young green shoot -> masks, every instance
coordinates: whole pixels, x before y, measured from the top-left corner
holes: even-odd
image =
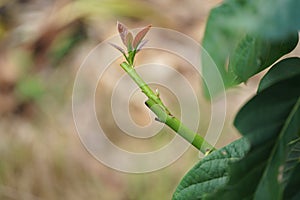
[[[109,43],[117,49],[122,53],[126,60],[119,65],[125,70],[125,71],[139,87],[144,94],[149,98],[145,103],[148,108],[157,116],[156,120],[167,125],[168,126],[191,144],[199,150],[206,155],[216,149],[210,144],[201,136],[188,128],[177,118],[171,114],[169,110],[162,101],[157,90],[155,93],[148,85],[139,75],[136,71],[134,67],[134,60],[136,55],[148,41],[143,39],[150,29],[152,25],[149,25],[143,28],[137,33],[134,38],[133,35],[124,24],[118,22],[117,25],[119,34],[122,41],[126,48],[126,50],[114,44]]]

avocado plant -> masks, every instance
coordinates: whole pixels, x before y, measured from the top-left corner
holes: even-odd
[[[207,80],[213,80],[221,74],[225,87],[229,88],[243,83],[256,74],[268,68],[268,70],[261,79],[256,93],[239,111],[235,118],[234,124],[242,137],[220,149],[216,149],[201,137],[182,124],[169,110],[160,99],[159,94],[153,91],[134,70],[134,60],[135,56],[146,42],[144,38],[151,26],[144,27],[134,38],[125,25],[118,23],[119,32],[127,51],[115,45],[117,49],[121,51],[126,60],[120,65],[138,85],[148,98],[146,105],[157,115],[157,120],[167,125],[206,155],[183,177],[173,195],[173,200],[179,200],[226,199],[230,200],[251,199],[277,200],[284,199],[300,199],[300,58],[296,56],[290,58],[286,55],[296,47],[298,42],[298,31],[300,27],[300,0],[255,0],[251,1],[241,0],[225,0],[222,4],[211,10],[206,26],[206,30],[202,44],[216,64],[218,71],[212,70],[206,60],[202,59],[203,75]],[[213,98],[220,92],[216,87],[213,93],[208,93],[207,86],[203,82],[205,94],[208,98]]]

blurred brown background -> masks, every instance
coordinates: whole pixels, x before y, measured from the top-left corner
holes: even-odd
[[[95,199],[114,200],[139,200],[170,199],[175,188],[184,174],[198,159],[198,152],[191,147],[180,159],[171,165],[161,170],[146,174],[126,174],[111,169],[96,161],[85,149],[78,138],[72,117],[71,102],[73,84],[77,70],[87,53],[100,42],[117,33],[115,21],[120,20],[131,28],[141,27],[150,24],[154,26],[174,29],[188,35],[197,41],[201,41],[205,26],[205,21],[210,9],[218,4],[219,0],[210,1],[150,0],[141,1],[137,0],[27,0],[0,0],[0,200],[48,200],[59,199],[70,200]],[[111,116],[107,113],[110,103],[110,97],[113,87],[113,82],[123,71],[118,68],[116,73],[108,71],[108,77],[102,79],[103,86],[100,91],[101,96],[97,110],[98,118],[103,119],[109,138],[123,148],[134,146],[141,151],[145,151],[159,147],[173,137],[172,132],[168,131],[156,141],[138,140],[139,139],[128,140],[121,136]],[[244,90],[234,89],[228,92],[227,102],[229,111],[223,133],[216,147],[220,147],[239,137],[232,125],[233,116],[239,108],[254,92],[260,74],[248,82],[247,86],[242,86]],[[208,123],[209,113],[209,103],[202,98],[199,77],[195,76],[192,68],[187,68],[177,63],[172,63],[183,74],[188,78],[199,93],[202,120],[199,129],[205,129]],[[132,117],[139,124],[143,125],[149,121],[148,111],[139,99],[130,105]],[[165,101],[172,109],[176,109],[176,100],[166,91]]]

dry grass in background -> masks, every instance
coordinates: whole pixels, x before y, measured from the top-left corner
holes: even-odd
[[[55,199],[74,200],[90,199],[117,200],[137,200],[170,199],[175,188],[184,174],[198,160],[198,154],[196,150],[190,149],[177,161],[168,167],[158,171],[146,174],[126,174],[111,169],[96,161],[84,148],[80,142],[75,129],[71,111],[71,99],[73,83],[76,72],[87,52],[104,39],[116,33],[115,25],[117,20],[121,20],[130,27],[139,27],[150,23],[156,26],[171,28],[182,32],[199,41],[202,37],[206,18],[210,8],[221,1],[191,1],[169,0],[165,1],[155,0],[140,1],[134,0],[108,0],[68,1],[9,0],[0,2],[0,160],[0,200],[51,200]],[[116,74],[112,73],[107,74],[115,77],[104,78],[104,87],[100,92],[105,98],[99,99],[98,112],[99,119],[106,119],[105,123],[113,139],[123,147],[135,145],[139,145],[141,151],[161,145],[161,143],[133,140],[124,142],[121,137],[115,136],[118,131],[111,117],[106,112],[110,103],[110,95],[113,88],[113,81],[122,73],[121,69],[117,69]],[[233,117],[243,102],[254,93],[257,82],[255,78],[249,81],[247,88],[242,94],[235,90],[229,91],[228,104],[228,117],[223,134],[217,146],[222,146],[239,137],[232,126]],[[148,120],[143,102],[136,101],[133,105],[132,112],[133,118],[139,119],[138,124]],[[198,77],[191,70],[177,63],[173,63],[176,69],[184,74],[192,83],[196,90],[200,90]],[[202,116],[204,120],[200,127],[205,129],[207,122],[204,116],[209,116],[208,111],[209,104],[199,94]],[[177,106],[171,95],[163,97],[170,106]],[[172,135],[167,135],[163,140],[168,141]]]

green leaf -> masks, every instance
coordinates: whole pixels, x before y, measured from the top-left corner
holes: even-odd
[[[202,199],[205,195],[214,191],[220,187],[226,184],[228,180],[228,166],[229,164],[242,158],[249,149],[249,145],[246,139],[242,138],[222,148],[211,153],[204,158],[191,169],[185,176],[180,183],[175,192],[173,196],[173,200],[191,200]]]
[[[263,176],[261,179],[255,194],[255,197],[259,198],[272,199],[281,199],[283,192],[284,188],[283,179],[283,170],[285,162],[287,155],[290,150],[288,143],[293,140],[297,138],[300,127],[300,98],[298,94],[298,99],[284,122],[283,127],[281,128],[276,141],[269,157],[266,169],[265,168]],[[269,193],[268,196],[264,193]]]
[[[203,75],[205,82],[204,81],[206,97],[208,93],[206,82],[212,87],[217,87],[207,82],[209,81],[213,82],[221,75],[225,86],[228,87],[233,84],[230,82],[232,81],[227,72],[227,64],[229,55],[231,54],[235,47],[244,35],[245,34],[243,30],[232,30],[223,25],[227,24],[225,19],[230,16],[229,14],[234,12],[234,7],[227,3],[225,3],[220,6],[215,8],[211,11],[206,25],[205,34],[203,40],[203,47],[205,51],[209,54],[217,66],[217,71],[211,64],[211,60],[206,56],[206,53],[203,54],[202,59],[202,69]],[[213,96],[212,97],[218,94],[221,88],[211,88],[215,92],[209,95]]]
[[[296,200],[300,199],[300,193],[299,189],[300,181],[300,168],[299,157],[298,159],[298,163],[294,170],[293,169],[293,173],[290,177],[288,184],[284,193],[284,199],[289,200]]]
[[[300,58],[296,57],[291,57],[293,58],[288,58],[281,61],[273,66],[269,71],[262,79],[260,82],[258,89],[258,93],[259,92],[276,83],[285,79],[287,79],[297,75],[300,75]]]
[[[254,0],[250,1],[242,0],[227,0],[220,6],[213,9],[209,16],[203,41],[203,47],[211,57],[217,66],[218,71],[214,71],[205,58],[202,61],[202,67],[204,80],[214,80],[221,75],[226,88],[231,87],[244,81],[269,66],[282,56],[291,51],[297,44],[298,37],[297,33],[300,28],[300,19],[299,5],[300,1],[296,0]],[[214,96],[220,92],[217,87],[215,93],[210,95]],[[208,92],[205,85],[206,97]]]
[[[300,20],[299,22],[300,14],[299,10],[300,8],[300,0],[254,0],[250,1],[244,0],[227,0],[226,3],[231,3],[235,8],[236,6],[235,12],[231,13],[230,17],[226,18],[227,24],[233,28],[241,28],[252,34],[252,33],[264,35],[268,38],[280,38],[285,36],[300,29]]]
[[[292,34],[280,39],[263,39],[259,37],[252,37],[248,35],[242,39],[242,40],[234,51],[230,58],[229,65],[228,67],[233,79],[234,84],[237,84],[241,82],[245,82],[252,76],[268,67],[281,57],[286,54],[293,50],[296,46],[298,42],[298,33],[296,32]]]
[[[249,101],[239,112],[235,120],[235,127],[250,141],[251,149],[243,159],[233,164],[230,169],[230,179],[227,185],[215,193],[210,195],[208,199],[214,199],[222,197],[222,199],[264,199],[269,200],[282,199],[285,187],[284,176],[284,167],[292,148],[291,142],[299,139],[300,127],[300,75],[285,78],[283,81],[274,81],[273,84],[260,92]],[[273,77],[273,73],[277,70],[270,70],[266,76]],[[286,61],[282,61],[276,66],[287,65]],[[286,70],[290,70],[288,67]]]
[[[295,171],[300,174],[298,170],[297,171],[297,166],[300,165],[300,141],[299,139],[295,141],[294,141],[290,144],[292,147],[289,153],[288,154],[283,170],[283,183],[286,185],[284,186],[289,185],[286,187],[285,194],[286,195],[291,196],[294,192],[290,191],[292,190],[290,186],[292,181],[291,178],[296,176]],[[298,174],[298,179],[300,178]],[[299,182],[300,182],[300,180],[296,180]]]

